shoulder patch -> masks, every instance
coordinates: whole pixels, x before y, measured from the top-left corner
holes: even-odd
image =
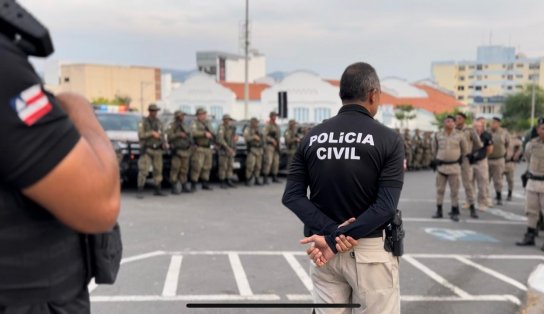
[[[10,105],[17,115],[27,126],[31,126],[52,110],[52,106],[46,94],[44,93],[40,84],[36,84],[28,88],[10,100]]]

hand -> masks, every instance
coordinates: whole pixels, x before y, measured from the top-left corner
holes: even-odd
[[[277,146],[277,141],[274,139],[272,139],[271,142],[273,146]]]
[[[261,140],[260,136],[256,135],[255,136],[254,134],[253,139],[259,141]]]
[[[340,228],[348,225],[356,221],[356,218],[352,217],[353,218],[350,218],[338,226],[338,228]]]
[[[349,236],[341,235],[335,238],[336,242],[336,243],[335,247],[339,253],[344,253],[351,250],[354,246],[356,246],[358,241]]]
[[[209,132],[205,132],[205,134],[206,138],[210,139],[214,136]]]
[[[179,132],[179,136],[182,138],[187,138],[187,136],[188,138],[187,133],[183,132]]]
[[[158,139],[160,138],[160,132],[155,131],[151,131],[152,137]]]
[[[299,242],[302,244],[314,243],[307,251],[307,252],[310,257],[318,267],[323,267],[330,259],[334,258],[335,254],[328,245],[326,241],[324,236],[314,235],[303,239]]]

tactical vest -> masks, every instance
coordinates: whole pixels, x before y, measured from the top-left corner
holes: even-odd
[[[190,148],[191,144],[191,142],[189,136],[188,136],[184,138],[182,137],[177,137],[170,141],[170,145],[171,145],[173,149],[179,149],[184,150]],[[172,133],[175,133],[184,132],[188,135],[189,134],[185,129],[183,125],[183,123],[175,122],[172,126]]]
[[[531,144],[530,153],[529,172],[534,175],[539,176],[544,176],[544,144],[539,138],[531,140]]]
[[[226,145],[226,146],[230,148],[234,148],[236,147],[236,143],[234,143],[234,139],[236,128],[232,126],[225,127],[225,125],[221,125],[218,134],[222,134],[223,139],[222,140]]]
[[[42,303],[54,300],[60,304],[74,299],[86,286],[86,272],[81,235],[64,225],[47,211],[24,196],[19,192],[0,183],[0,309],[4,306],[24,304]]]
[[[152,119],[148,117],[146,117],[143,121],[143,126],[144,132],[157,131],[157,132],[161,131],[162,133],[162,123],[158,118]],[[142,140],[144,141],[144,145],[148,148],[160,147],[162,145],[162,141],[160,137],[159,139],[153,137],[149,137],[149,138]]]
[[[260,140],[251,139],[247,144],[248,148],[258,148],[262,147],[262,140]],[[258,136],[262,139],[262,135],[259,133],[258,129],[254,129],[247,127],[249,128],[248,133],[249,137],[253,137],[255,135],[260,135]]]
[[[197,136],[193,135],[195,143],[199,146],[202,147],[210,147],[211,143],[211,140],[206,137],[205,135],[199,136]],[[205,132],[210,132],[211,134],[211,129],[208,124],[207,122],[201,122],[197,120],[196,120],[192,123],[196,123],[196,128],[198,131]]]
[[[505,157],[506,153],[506,149],[505,145],[506,141],[506,131],[505,133],[503,129],[499,129],[495,132],[491,132],[493,139],[493,144],[494,146],[492,154],[489,157],[489,159],[495,159],[503,157]]]
[[[297,142],[295,140],[297,136],[295,132],[295,131],[288,129],[285,132],[286,137],[289,137],[292,141],[289,143],[288,144],[286,140],[287,148],[288,150],[293,151],[291,150],[296,150],[297,146]]]

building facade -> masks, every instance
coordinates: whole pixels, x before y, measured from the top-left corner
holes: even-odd
[[[198,70],[213,76],[218,81],[235,82],[240,83],[245,81],[245,60],[244,56],[235,54],[217,51],[201,51],[196,54]],[[254,82],[255,80],[266,76],[266,59],[264,55],[255,50],[250,52],[248,59],[248,82]]]

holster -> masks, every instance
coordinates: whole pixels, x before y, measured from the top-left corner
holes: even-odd
[[[403,255],[404,251],[404,241],[403,241],[405,234],[403,227],[402,218],[402,214],[398,208],[392,221],[386,226],[385,231],[386,235],[384,244],[384,248],[387,252],[391,252],[393,256],[399,257]]]

